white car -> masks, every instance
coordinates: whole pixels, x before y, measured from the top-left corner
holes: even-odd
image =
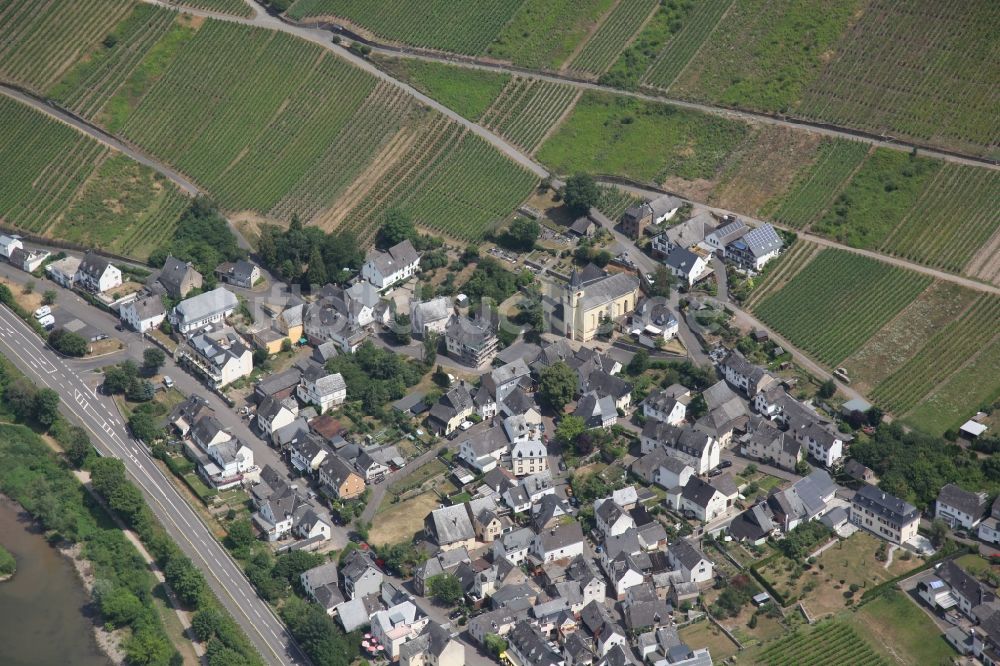
[[[474,424],[472,421],[466,421],[462,422],[460,426],[461,430],[466,431],[470,429]]]
[[[34,312],[34,317],[38,320],[51,315],[51,309],[48,305],[43,305]]]
[[[172,388],[174,386],[174,382],[170,376],[163,376],[162,381],[164,386],[168,389]]]
[[[41,326],[47,330],[55,326],[55,319],[50,313],[39,318],[38,321]]]

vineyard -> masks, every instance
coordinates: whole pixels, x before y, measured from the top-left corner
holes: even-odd
[[[771,217],[778,223],[795,228],[805,228],[822,216],[851,176],[864,160],[869,150],[868,144],[840,139],[824,139],[820,145],[815,163],[802,173],[790,192],[781,199]]]
[[[734,0],[703,0],[694,8],[680,32],[668,41],[641,81],[651,87],[667,90],[715,28]]]
[[[626,210],[630,207],[643,203],[644,200],[629,193],[617,187],[609,186],[601,187],[601,192],[600,197],[595,207],[610,219],[615,221],[620,219]]]
[[[613,174],[659,183],[668,177],[675,176],[688,180],[712,178],[735,147],[743,141],[749,132],[749,126],[741,122],[682,109],[668,105],[623,98],[605,93],[586,92],[577,103],[572,113],[543,144],[538,152],[538,159],[558,173],[565,174],[580,172]]]
[[[38,91],[45,90],[57,80],[67,66],[100,42],[132,5],[132,0],[79,0],[73,3],[60,0],[45,2],[24,2],[16,0],[0,0],[0,77]]]
[[[530,153],[534,152],[543,138],[566,112],[578,96],[577,90],[572,86],[533,79],[513,78],[493,103],[482,115],[480,123]]]
[[[978,249],[984,246],[1000,225],[1000,173],[984,169],[947,163],[943,165],[910,210],[904,223],[887,238],[880,249],[923,264],[961,273]]]
[[[621,0],[602,25],[590,38],[584,46],[566,66],[569,70],[597,75],[602,73],[612,65],[631,38],[635,35],[653,10],[659,5],[658,0]]]
[[[116,152],[102,162],[96,172],[56,224],[50,230],[51,235],[70,241],[144,259],[153,251],[170,239],[180,217],[190,204],[190,200],[170,183],[151,170]]]
[[[877,248],[898,224],[902,223],[929,182],[943,163],[937,160],[912,156],[906,153],[885,149],[876,149],[869,156],[821,219],[812,225],[812,229],[853,247]],[[917,216],[921,211],[913,211]]]
[[[146,4],[137,4],[129,16],[114,28],[104,42],[65,75],[47,94],[65,107],[84,117],[93,118],[107,100],[115,94],[148,51],[164,36],[174,23],[177,12]]]
[[[910,137],[922,142],[982,154],[996,154],[998,147],[998,118],[996,110],[1000,105],[1000,68],[983,65],[1000,60],[1000,41],[996,37],[996,26],[1000,24],[1000,4],[989,0],[973,0],[961,3],[944,3],[933,0],[916,0],[901,3],[894,0],[873,0],[834,50],[836,54],[817,79],[806,91],[795,112],[808,118],[862,128],[873,132]]]
[[[931,282],[930,278],[865,257],[841,250],[825,249],[789,280],[781,290],[761,300],[753,309],[758,317],[801,348],[831,367],[851,354],[924,290]]]
[[[480,138],[445,120],[439,118],[393,164],[346,217],[342,227],[351,231],[365,242],[373,238],[386,213],[393,208],[403,209],[420,225],[460,240],[477,241],[488,231],[504,221],[516,207],[528,197],[538,179],[508,160]]]
[[[768,267],[760,281],[755,287],[750,296],[744,304],[747,308],[752,308],[766,296],[778,291],[813,259],[819,253],[819,246],[800,239],[784,252]]]
[[[471,120],[478,120],[500,94],[510,80],[509,74],[499,72],[459,67],[438,62],[412,59],[377,57],[377,64],[397,78],[405,81],[421,92],[451,109],[460,115]]]
[[[474,2],[456,2],[452,0],[425,0],[417,10],[412,4],[381,0],[296,0],[287,13],[290,18],[302,20],[315,17],[332,16],[343,18],[384,39],[416,46],[474,55],[483,53],[526,0],[478,0]]]
[[[799,100],[804,89],[817,78],[830,51],[845,32],[858,4],[857,0],[788,0],[778,3],[737,0],[721,20],[670,87],[671,93],[681,97],[709,101],[723,105],[767,111],[782,112]]]
[[[522,0],[518,10],[500,32],[499,37],[486,49],[486,55],[511,61],[517,65],[538,69],[558,69],[587,36],[589,31],[612,6],[614,0]]]
[[[854,666],[889,666],[888,662],[874,651],[857,633],[852,627],[842,621],[828,621],[817,625],[809,631],[798,630],[770,644],[759,656],[758,662],[775,666],[838,666],[842,664],[850,664]]]
[[[915,356],[875,388],[872,395],[878,403],[897,414],[903,414],[911,409],[960,363],[975,356],[976,352],[987,346],[998,333],[996,324],[1000,319],[1000,297],[983,294],[963,314],[938,331]],[[994,376],[996,383],[1000,386],[1000,379]]]
[[[0,216],[7,224],[32,233],[53,235],[82,243],[94,243],[104,248],[145,259],[150,251],[171,234],[188,200],[170,183],[162,180],[151,170],[103,146],[69,127],[8,98],[0,96],[0,117],[4,118],[5,141],[0,144],[0,162],[6,166],[4,178],[0,179]]]
[[[245,17],[249,17],[253,15],[253,10],[245,0],[176,0],[176,4],[186,7],[211,11],[231,15]]]

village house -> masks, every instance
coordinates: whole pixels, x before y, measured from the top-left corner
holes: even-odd
[[[220,287],[182,301],[176,305],[170,315],[171,324],[181,333],[186,334],[209,325],[221,322],[238,308],[238,301],[235,295],[224,288]]]
[[[797,464],[803,459],[802,446],[794,436],[781,430],[767,422],[761,422],[754,431],[745,435],[740,438],[740,451],[743,456],[770,464],[789,471],[795,471]]]
[[[877,487],[864,484],[853,497],[850,513],[850,522],[867,530],[885,540],[898,544],[903,544],[917,535],[920,515],[918,510],[912,505],[881,490]]]
[[[757,393],[778,382],[775,377],[762,368],[749,362],[742,353],[733,348],[727,355],[720,367],[724,374],[726,380],[731,386],[740,391],[749,398],[753,399]]]
[[[964,529],[970,531],[980,523],[985,515],[988,504],[988,495],[981,491],[977,493],[967,491],[954,484],[947,484],[941,488],[935,504],[935,517],[944,521],[953,529]]]
[[[678,336],[679,328],[679,323],[674,313],[667,304],[658,298],[648,298],[642,300],[633,314],[630,326],[630,333],[640,344],[649,348],[657,348],[660,340],[668,341]]]
[[[415,300],[411,302],[410,318],[412,334],[416,337],[423,338],[429,334],[444,335],[448,324],[453,315],[454,310],[451,298],[447,296],[440,296],[430,300],[424,301]]]
[[[260,268],[251,262],[242,259],[233,263],[229,262],[225,262],[216,267],[215,273],[219,280],[225,283],[244,289],[251,289],[261,277]]]
[[[297,388],[297,395],[302,402],[316,406],[320,414],[325,413],[344,402],[347,396],[347,387],[343,376],[339,373],[328,373],[323,366],[311,362],[302,374],[301,382]]]
[[[681,580],[686,583],[702,583],[712,580],[714,575],[714,567],[712,562],[706,558],[703,552],[687,539],[681,539],[668,547],[668,557],[672,569],[680,572]]]
[[[361,269],[361,277],[369,282],[381,292],[410,277],[416,273],[419,267],[420,256],[409,240],[405,240],[384,251],[374,249],[370,250]]]
[[[300,582],[305,593],[331,616],[335,613],[338,605],[345,601],[339,587],[339,579],[336,563],[328,562],[300,573]]]
[[[12,253],[16,249],[24,249],[20,236],[11,236],[3,234],[5,235],[0,235],[0,254],[5,258],[9,259]]]
[[[679,198],[669,195],[663,195],[652,201],[628,208],[623,215],[620,222],[622,232],[632,238],[637,239],[643,235],[648,226],[660,224],[672,218],[680,208],[683,202]]]
[[[178,348],[179,361],[202,377],[215,388],[222,388],[241,378],[249,376],[253,369],[252,352],[244,340],[230,327],[200,333],[188,339],[185,344]]]
[[[673,249],[678,247],[688,249],[699,247],[704,247],[704,239],[716,229],[715,220],[709,212],[705,211],[693,217],[672,227],[663,233],[653,238],[651,247],[654,255],[659,258],[663,258]]]
[[[730,242],[726,248],[726,259],[743,269],[755,272],[759,272],[769,261],[778,256],[784,242],[771,224],[764,224],[749,231],[739,238]]]
[[[448,391],[431,408],[426,422],[428,428],[440,436],[447,436],[456,431],[459,427],[475,410],[475,404],[468,388],[463,382]]]
[[[684,248],[676,247],[669,251],[664,260],[667,269],[686,286],[690,287],[709,274],[708,263],[704,257]]]
[[[571,340],[590,341],[597,335],[603,322],[612,322],[632,313],[637,304],[639,296],[639,281],[632,274],[620,273],[609,275],[601,271],[589,279],[574,268],[569,281],[560,296],[565,329],[564,334]]]
[[[384,577],[381,571],[377,566],[367,551],[357,549],[344,556],[340,563],[340,573],[343,580],[344,591],[350,599],[379,593]]]
[[[539,563],[551,562],[555,560],[571,558],[584,553],[584,540],[582,528],[578,522],[572,521],[557,526],[540,530],[533,540],[529,553],[535,557]]]
[[[259,404],[256,414],[257,425],[265,439],[273,439],[274,433],[292,423],[298,414],[298,405],[294,398],[288,398],[280,399],[275,396],[268,396]]]
[[[444,626],[430,622],[421,634],[401,646],[399,652],[399,660],[400,666],[464,666],[466,662],[464,645],[453,638],[449,630]]]
[[[408,642],[417,638],[429,622],[429,618],[421,613],[412,601],[406,600],[386,609],[375,612],[371,617],[371,633],[373,638],[386,647],[385,656],[395,663],[399,658],[402,647]]]
[[[997,597],[993,589],[967,572],[953,560],[949,559],[937,566],[933,577],[922,579],[917,586],[917,595],[934,610],[940,614],[956,608],[968,618],[975,619],[974,610],[985,604],[996,604]]]
[[[732,216],[727,216],[723,218],[722,225],[713,232],[709,234],[705,237],[705,245],[714,253],[721,257],[726,257],[727,247],[735,241],[741,238],[750,231],[750,228],[741,220]]]
[[[458,457],[466,463],[469,467],[482,473],[486,473],[497,467],[502,458],[509,451],[510,443],[505,433],[499,428],[492,428],[485,433],[463,440],[459,446]]]
[[[19,248],[12,248],[9,260],[10,264],[28,273],[32,273],[39,269],[47,258],[50,256],[50,251],[37,249],[30,250]],[[79,277],[79,270],[77,275]]]
[[[390,471],[389,466],[383,461],[375,458],[370,450],[361,450],[354,462],[355,467],[367,483],[376,483],[381,481]]]
[[[517,388],[527,391],[533,390],[530,369],[522,357],[493,369],[489,373],[482,375],[482,384],[499,403],[505,400],[509,394]]]
[[[692,398],[691,391],[679,384],[673,384],[665,389],[651,391],[642,404],[643,414],[647,419],[651,419],[679,427],[686,417],[686,409]]]
[[[694,517],[702,522],[709,522],[725,513],[734,502],[738,493],[732,480],[727,474],[714,478],[711,482],[707,482],[696,476],[691,476],[681,492],[678,508],[682,511],[690,511]]]
[[[508,649],[520,666],[566,666],[566,662],[558,652],[554,651],[547,640],[535,625],[526,620],[521,620],[516,623],[507,635]]]
[[[91,251],[86,253],[80,264],[74,280],[75,284],[89,291],[96,293],[103,293],[120,286],[123,284],[121,271],[106,259]]]
[[[645,454],[660,448],[664,449],[671,455],[680,459],[691,466],[699,474],[705,474],[719,466],[721,455],[721,448],[718,440],[700,426],[688,426],[678,427],[656,421],[648,421],[643,428],[640,439],[641,451]]]
[[[168,256],[159,274],[157,280],[171,298],[178,299],[186,297],[191,290],[201,288],[203,283],[202,275],[196,270],[191,262],[184,262],[172,256]]]
[[[510,454],[511,470],[516,477],[532,475],[548,470],[548,454],[546,446],[540,440],[530,440],[518,441],[511,447]]]
[[[312,433],[308,433],[287,448],[290,463],[292,467],[302,473],[311,477],[317,472],[323,462],[331,453],[330,449],[326,446],[322,439]]]
[[[318,476],[322,490],[327,494],[337,499],[344,500],[354,499],[362,495],[366,488],[365,480],[350,464],[337,454],[325,456],[319,467]]]
[[[133,330],[141,332],[145,332],[160,326],[166,317],[166,310],[159,296],[150,296],[140,299],[135,299],[120,306],[119,311],[121,320]]]
[[[453,315],[447,324],[445,332],[446,347],[449,356],[471,367],[479,367],[492,361],[497,352],[498,340],[489,321],[481,317],[471,319],[457,315]]]
[[[602,657],[607,654],[616,646],[627,646],[628,640],[625,632],[611,616],[604,604],[595,601],[585,606],[581,614],[581,620],[593,639],[596,653]]]
[[[531,544],[536,534],[532,529],[525,527],[502,534],[493,542],[492,553],[495,561],[501,558],[505,558],[519,567],[527,558]]]
[[[993,544],[1000,544],[1000,495],[993,502],[989,516],[979,524],[977,533],[980,540]]]
[[[591,391],[580,396],[573,414],[581,418],[588,429],[600,428],[607,429],[612,427],[617,422],[618,414],[614,398],[610,395],[600,395],[595,391]]]
[[[82,260],[80,258],[72,256],[66,256],[47,265],[46,272],[52,280],[63,287],[70,288],[74,286],[77,274]],[[21,249],[19,244],[17,249]]]

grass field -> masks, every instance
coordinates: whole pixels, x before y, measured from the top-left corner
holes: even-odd
[[[977,293],[949,282],[936,281],[907,306],[892,320],[842,363],[848,371],[852,381],[852,387],[864,392],[879,384],[910,359],[939,331],[959,316],[977,297]]]
[[[716,27],[725,14],[733,4],[734,0],[705,0],[694,7],[681,28],[665,45],[642,78],[642,83],[654,88],[668,89]]]
[[[705,100],[724,105],[771,111],[785,111],[800,99],[803,91],[819,74],[827,54],[845,30],[860,0],[792,0],[776,3],[759,0],[737,0],[710,34],[670,88],[671,93],[688,98]]]
[[[518,9],[486,51],[489,56],[510,61],[518,65],[531,68],[556,69],[568,58],[612,5],[615,0],[522,0]]]
[[[997,323],[1000,319],[1000,297],[984,294],[976,299],[965,312],[951,321],[930,338],[920,351],[875,388],[871,394],[879,404],[897,414],[903,414],[912,408],[940,382],[946,378],[964,361],[973,357],[998,335]],[[993,383],[1000,387],[1000,377],[993,375]]]
[[[817,156],[810,168],[800,171],[794,184],[787,194],[770,202],[764,209],[775,220],[784,225],[796,228],[806,227],[823,215],[838,193],[865,159],[869,149],[868,144],[840,139],[824,139],[819,146]]]
[[[369,533],[369,542],[376,546],[407,541],[423,528],[423,520],[430,512],[438,508],[441,501],[436,493],[432,491],[428,491],[407,500],[396,503],[386,503],[381,507],[372,523]]]
[[[867,642],[860,638],[849,623],[838,620],[830,620],[808,628],[799,629],[776,641],[769,643],[761,652],[741,653],[737,663],[756,664],[767,664],[771,666],[797,666],[808,663],[813,666],[838,666],[842,664],[851,664],[857,666],[890,666],[891,662],[879,655]]]
[[[451,0],[431,0],[421,3],[419,10],[409,4],[380,0],[296,0],[287,13],[291,17],[297,19],[324,16],[336,16],[350,21],[384,39],[424,47],[474,55],[482,53],[517,12],[525,0],[483,0],[475,2],[455,2]]]
[[[681,628],[677,631],[680,639],[693,648],[708,648],[713,660],[720,663],[737,653],[737,646],[718,627],[705,620]]]
[[[0,0],[0,78],[39,91],[47,89],[60,77],[66,67],[105,39],[122,16],[126,14],[133,4],[133,0],[78,0],[74,2],[55,0],[48,2],[22,2],[15,0]]]
[[[813,230],[836,239],[852,247],[877,248],[898,225],[902,224],[920,196],[941,166],[942,162],[887,149],[876,149],[867,159],[821,219],[812,226]],[[916,210],[913,214],[920,215],[922,211]]]
[[[538,153],[539,160],[561,174],[583,171],[627,176],[642,181],[659,183],[671,175],[689,180],[713,177],[727,156],[746,136],[750,128],[743,123],[680,109],[672,106],[622,98],[603,93],[587,92],[579,100],[571,115],[542,146]]]
[[[639,30],[645,21],[659,4],[658,0],[620,0],[619,4],[613,8],[599,29],[587,40],[585,44],[567,64],[566,68],[573,71],[592,74],[601,74],[613,64],[627,43]]]
[[[463,68],[431,61],[412,60],[393,58],[385,58],[378,61],[380,65],[397,77],[406,81],[425,94],[450,108],[464,117],[473,120],[478,120],[499,95],[510,80],[510,76],[504,73]]]
[[[506,86],[494,102],[481,116],[480,123],[532,154],[549,131],[567,111],[578,96],[577,89],[569,85],[530,79],[514,78]]]
[[[952,664],[957,654],[945,640],[940,630],[914,600],[907,598],[906,594],[898,590],[891,590],[860,608],[851,619],[851,623],[860,636],[889,656],[894,657],[897,663],[942,666]]]
[[[930,278],[862,256],[839,250],[826,249],[810,262],[779,291],[765,298],[753,307],[755,314],[795,344],[831,367],[851,354],[923,291],[931,282]]]
[[[998,149],[998,117],[995,111],[1000,103],[1000,69],[982,65],[1000,59],[1000,42],[996,38],[996,27],[1000,22],[1000,4],[987,0],[972,0],[961,3],[941,3],[934,0],[916,0],[901,3],[893,0],[871,0],[858,20],[834,49],[832,58],[819,77],[807,87],[795,112],[806,117],[914,139],[931,144],[995,156]]]

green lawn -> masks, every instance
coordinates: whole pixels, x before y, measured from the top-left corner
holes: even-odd
[[[463,117],[476,121],[493,102],[510,79],[509,74],[496,72],[470,69],[428,61],[387,58],[380,60],[379,64],[396,76],[405,80],[423,93],[450,108]]]
[[[892,590],[859,609],[852,621],[853,627],[870,643],[879,647],[881,652],[903,663],[925,666],[949,665],[957,654],[945,640],[940,630],[914,600],[907,598],[906,594],[897,590]]]

